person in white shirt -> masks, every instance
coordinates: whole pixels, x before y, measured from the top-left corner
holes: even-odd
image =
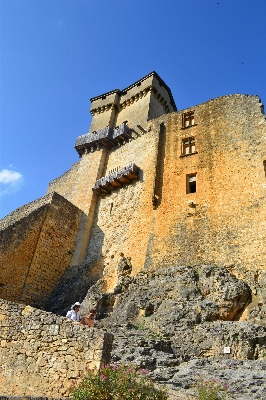
[[[67,312],[67,313],[66,317],[74,321],[75,321],[79,322],[80,318],[78,312],[79,314],[80,306],[82,305],[78,302],[74,303],[71,307],[71,310]]]

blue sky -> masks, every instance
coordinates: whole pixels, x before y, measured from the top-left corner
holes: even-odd
[[[117,88],[122,89],[154,70],[158,73],[171,89],[178,109],[186,108],[225,94],[258,94],[266,104],[265,73],[266,69],[266,0],[260,0],[116,0],[58,1],[48,0],[22,1],[0,0],[1,23],[0,42],[1,69],[0,138],[0,218],[22,205],[44,195],[49,182],[66,171],[79,159],[73,147],[76,137],[88,132],[90,124],[90,98]]]

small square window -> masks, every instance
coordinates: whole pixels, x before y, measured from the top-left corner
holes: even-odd
[[[191,154],[195,153],[195,139],[194,137],[190,137],[190,138],[183,139],[182,144],[182,154],[185,155]]]
[[[186,176],[186,192],[187,194],[191,193],[195,193],[196,191],[196,173],[192,174],[190,174]]]
[[[194,111],[192,111],[190,112],[184,113],[182,116],[182,124],[183,128],[190,127],[188,126],[193,126],[195,124],[194,119]]]

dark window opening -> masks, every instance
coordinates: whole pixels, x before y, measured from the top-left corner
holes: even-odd
[[[187,194],[191,193],[195,193],[196,191],[196,174],[190,174],[188,175],[187,176]]]
[[[189,182],[189,193],[195,193],[196,191],[196,181],[194,182]]]
[[[185,113],[182,116],[182,124],[183,128],[187,127],[192,126],[195,124],[194,119],[194,111],[189,112]]]
[[[266,176],[266,160],[263,161],[264,168],[265,178]]]

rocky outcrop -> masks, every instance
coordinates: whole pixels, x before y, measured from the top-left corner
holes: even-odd
[[[238,319],[241,312],[250,299],[250,290],[246,283],[236,278],[224,268],[213,266],[200,266],[196,267],[182,266],[178,266],[158,270],[152,273],[140,273],[135,277],[131,277],[127,274],[119,275],[118,283],[113,293],[101,293],[103,282],[99,281],[95,287],[90,289],[83,303],[88,307],[93,306],[98,310],[100,318],[105,318],[103,322],[105,326],[119,326],[129,322],[134,325],[143,325],[148,329],[163,335],[173,335],[178,327],[190,327],[207,321],[226,320]],[[102,307],[102,298],[105,298],[105,304],[109,311]]]
[[[243,319],[253,323],[262,325],[266,326],[266,271],[259,269],[255,268],[252,270],[245,268],[235,267],[233,266],[230,270],[236,277],[245,281],[249,285],[252,295],[252,300],[248,307],[247,307],[243,316]]]
[[[200,376],[204,379],[209,380],[210,378],[215,379],[228,386],[228,394],[227,399],[234,400],[242,400],[259,399],[261,400],[266,398],[266,361],[261,360],[251,361],[225,359],[221,360],[205,359],[195,359],[188,362],[182,363],[178,368],[172,379],[165,383],[166,388],[172,395],[169,400],[183,399],[180,395],[185,394],[184,399],[187,399],[187,395],[192,395],[196,392],[193,387],[197,381],[197,377]]]

